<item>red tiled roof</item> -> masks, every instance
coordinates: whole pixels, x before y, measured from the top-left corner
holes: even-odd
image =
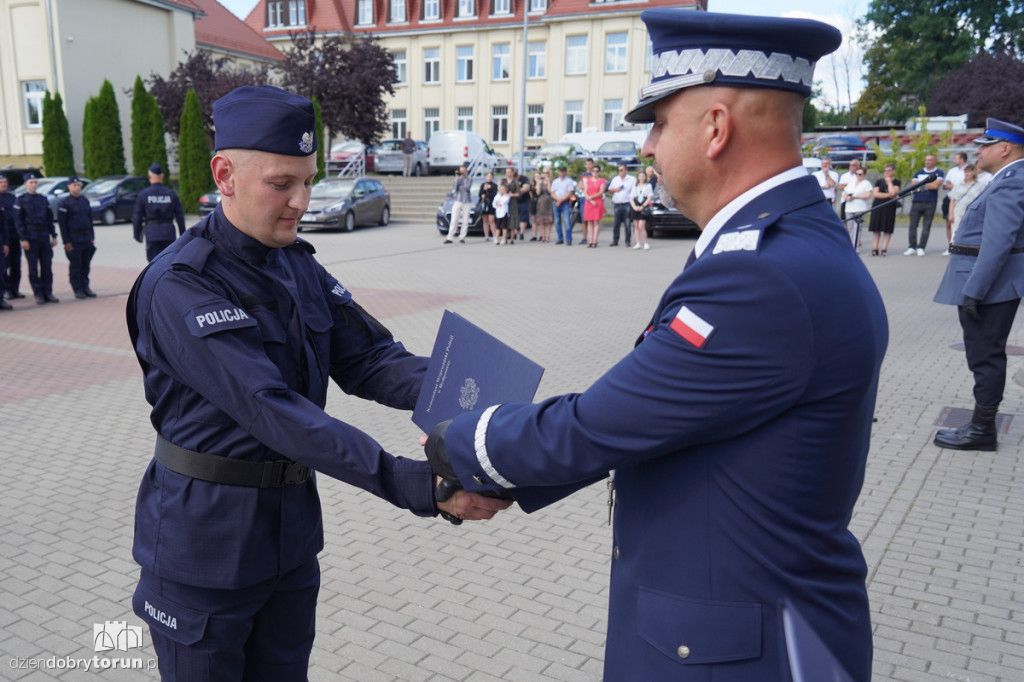
[[[340,0],[306,0],[306,26],[315,29],[318,34],[343,32],[351,33],[351,25],[343,11]],[[283,28],[270,30],[266,30],[266,0],[260,0],[247,17],[245,23],[258,34],[268,38],[288,35],[291,29],[287,27]]]
[[[166,4],[180,7],[187,10],[195,12],[202,12],[203,10],[199,5],[197,0],[165,0]]]
[[[198,44],[227,50],[264,59],[280,60],[284,58],[280,51],[219,3],[215,0],[190,0],[206,14],[195,22],[195,37]]]

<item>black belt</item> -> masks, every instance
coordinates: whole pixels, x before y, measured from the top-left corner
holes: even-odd
[[[51,228],[46,225],[28,225],[27,228],[28,231],[39,232],[50,232]]]
[[[301,484],[308,480],[312,473],[309,467],[290,460],[279,460],[260,462],[254,462],[239,460],[187,450],[171,443],[158,434],[154,454],[156,460],[171,471],[194,478],[210,482],[233,485],[264,488],[273,488]]]
[[[953,244],[949,244],[949,250],[950,254],[973,256],[977,257],[980,251],[980,246],[969,246]],[[1024,247],[1020,248],[1013,248],[1007,253],[1012,254],[1017,254],[1024,253]]]

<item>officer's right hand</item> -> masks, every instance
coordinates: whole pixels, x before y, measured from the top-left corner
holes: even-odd
[[[981,322],[981,316],[978,307],[980,300],[965,295],[960,309],[964,315],[977,322]]]

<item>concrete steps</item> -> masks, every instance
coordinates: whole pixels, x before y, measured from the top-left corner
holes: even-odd
[[[447,175],[439,176],[406,177],[391,175],[374,175],[373,177],[381,182],[391,195],[391,214],[393,220],[434,223],[438,206],[445,200],[447,194],[452,188],[454,178]]]

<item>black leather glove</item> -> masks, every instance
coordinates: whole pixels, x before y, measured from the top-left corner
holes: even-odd
[[[447,455],[444,443],[444,434],[451,420],[439,424],[432,430],[424,447],[429,462],[433,472],[442,479],[434,488],[435,502],[444,502],[451,498],[457,491],[462,489]],[[460,525],[462,520],[446,511],[439,510],[440,515],[454,525]]]
[[[975,321],[980,322],[981,318],[978,307],[981,301],[979,300],[965,295],[960,309],[966,316]]]

